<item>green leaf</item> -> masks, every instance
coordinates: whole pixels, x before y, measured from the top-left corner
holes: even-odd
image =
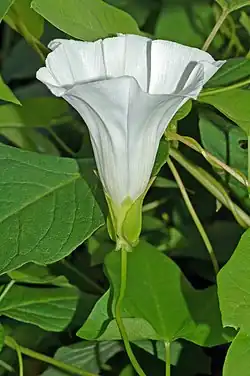
[[[20,105],[20,103],[19,101],[14,94],[4,82],[1,76],[0,77],[0,100],[4,100],[5,101],[14,103]]]
[[[250,323],[249,319],[250,299],[249,290],[250,292],[250,281],[249,277],[250,261],[250,229],[248,229],[242,236],[240,241],[228,263],[222,268],[218,275],[218,291],[223,323],[226,326],[230,326],[236,328],[240,328],[245,332],[250,334]]]
[[[44,21],[42,17],[33,10],[31,8],[31,0],[16,0],[12,6],[9,10],[4,19],[9,25],[11,27],[16,31],[21,33],[26,37],[28,34],[38,39],[40,38],[43,32],[44,26]]]
[[[156,24],[155,34],[156,38],[170,40],[191,46],[198,47],[202,46],[207,36],[212,29],[214,22],[214,17],[213,10],[209,1],[205,1],[189,2],[189,4],[184,0],[177,2],[176,0],[164,1],[164,4]],[[214,41],[216,47],[219,47],[222,41],[219,34]],[[180,30],[180,24],[181,26],[181,33]]]
[[[123,0],[120,2],[116,0],[106,0],[107,3],[123,10],[131,15],[137,22],[139,26],[143,26],[151,12],[154,7],[154,3],[150,0],[135,0],[125,1]]]
[[[125,325],[128,330],[133,318],[142,319],[148,323],[162,340],[172,341],[178,338],[184,338],[197,344],[209,346],[221,343],[227,342],[228,338],[222,327],[216,289],[212,287],[202,291],[196,291],[189,283],[173,261],[145,242],[141,242],[128,256],[128,276],[126,294],[123,304],[123,310],[122,314]],[[105,329],[113,318],[111,311],[111,302],[107,293],[96,304],[89,318],[77,334],[81,337],[86,338],[106,338]],[[120,252],[113,252],[107,256],[105,263],[108,275],[116,294],[120,281]],[[147,333],[142,320],[142,334]],[[138,333],[132,334],[132,339]]]
[[[132,364],[129,364],[123,368],[119,375],[120,376],[135,376],[135,372],[133,366],[130,365]]]
[[[249,376],[250,364],[248,353],[250,346],[250,324],[249,319],[250,301],[250,297],[249,293],[250,289],[249,271],[250,265],[250,228],[243,235],[230,260],[221,270],[218,275],[218,291],[222,318],[224,326],[228,326],[240,329],[240,331],[230,347],[225,363],[223,376],[233,376],[237,373],[243,376]]]
[[[102,329],[103,324],[106,323],[105,324],[112,319],[112,315],[110,313],[109,309],[110,291],[107,291],[96,303],[91,313],[88,318],[84,324],[79,330],[77,334],[80,338],[89,339],[96,339],[101,335]]]
[[[208,82],[206,86],[207,87],[211,88],[216,87],[221,87],[229,85],[250,77],[250,59],[242,58],[235,58],[233,59],[228,59],[226,62]]]
[[[179,189],[177,183],[170,179],[165,178],[160,176],[158,176],[155,181],[153,185],[154,187],[161,188],[173,189],[174,188]]]
[[[249,376],[250,374],[250,335],[242,331],[240,331],[232,343],[227,353],[223,369],[223,376],[236,376],[234,375]]]
[[[241,24],[245,29],[250,36],[250,18],[246,12],[242,11],[241,14],[240,18],[239,20]]]
[[[16,106],[8,104],[0,106],[0,129],[9,127],[13,128],[20,127],[48,127],[63,123],[65,121],[69,121],[73,118],[68,114],[68,106],[66,102],[62,100],[57,98],[42,97],[40,98],[32,98],[23,100],[21,108]]]
[[[126,317],[122,319],[125,326],[126,331],[131,341],[135,341],[144,339],[157,340],[160,338],[155,331],[149,323],[145,320],[141,318],[126,318]],[[104,332],[96,339],[99,341],[116,340],[120,340],[121,336],[115,319],[112,319],[107,325]],[[82,338],[84,332],[80,332],[76,333]]]
[[[61,347],[56,353],[54,357],[57,360],[62,362],[66,364],[73,365],[85,371],[95,373],[99,373],[108,360],[116,354],[122,350],[122,348],[118,342],[113,342],[93,343],[83,341],[67,347]],[[49,367],[41,376],[66,376],[69,374],[51,367]]]
[[[108,291],[98,300],[88,318],[84,324],[77,333],[78,337],[90,340],[94,339],[100,341],[113,340],[117,340],[121,339],[120,333],[115,320],[114,319],[112,313],[109,308],[109,304],[111,300],[110,290]],[[132,318],[127,310],[124,310],[123,315],[123,321],[127,332],[129,336],[130,340],[153,339],[159,339],[159,336],[155,332],[151,326],[144,319],[138,318]]]
[[[169,154],[169,143],[165,138],[161,139],[157,153],[154,165],[152,172],[151,177],[153,177],[157,176],[163,166],[166,162],[168,158]]]
[[[216,291],[214,287],[201,291],[195,290],[190,284],[174,262],[156,249],[145,242],[141,242],[132,252],[128,254],[128,276],[126,294],[124,304],[124,308],[130,313],[132,317],[139,317],[145,319],[162,339],[170,342],[179,338],[184,338],[198,344],[203,344],[210,346],[216,343],[225,342],[221,321]],[[111,281],[116,295],[120,280],[119,272],[120,270],[120,256],[118,252],[113,252],[107,256],[105,263],[108,275]]]
[[[0,314],[19,321],[36,325],[45,330],[50,331],[62,331],[68,326],[74,316],[79,297],[76,289],[72,288],[33,288],[14,285],[5,296],[1,302],[0,307]]]
[[[21,323],[15,320],[9,319],[4,318],[5,323],[4,327],[5,335],[10,336],[15,339],[17,343],[25,347],[30,347],[34,349],[39,349],[43,340],[49,340],[50,345],[53,346],[56,344],[56,337],[54,333],[52,335],[38,327],[30,324]],[[2,351],[1,356],[1,360],[7,365],[6,369],[0,367],[0,376],[6,376],[7,367],[9,368],[9,372],[12,372],[14,376],[17,362],[16,352],[11,350],[6,345]]]
[[[179,120],[181,120],[185,118],[190,112],[192,109],[192,101],[190,100],[188,100],[177,112],[174,116],[171,121],[172,124],[177,124]]]
[[[0,323],[0,351],[1,353],[4,343],[4,329],[2,325]]]
[[[68,280],[63,276],[56,276],[50,273],[49,269],[46,267],[40,265],[30,264],[26,264],[20,268],[8,273],[11,279],[15,280],[16,282],[28,284],[46,284],[58,286],[70,286]]]
[[[136,21],[129,15],[123,11],[107,4],[100,0],[66,0],[54,0],[52,4],[50,0],[33,0],[31,5],[34,10],[59,29],[72,36],[78,39],[91,41],[100,38],[104,38],[111,34],[122,33],[140,34]]]
[[[14,2],[16,0],[1,0],[0,5],[0,22],[8,11],[11,6]]]
[[[205,95],[198,99],[202,102],[209,104],[213,106],[217,109],[223,114],[238,125],[244,130],[247,135],[250,135],[250,124],[249,120],[250,116],[250,109],[249,105],[250,101],[250,90],[237,89],[231,90],[213,95]]]
[[[105,258],[107,254],[113,250],[114,246],[113,242],[111,242],[107,232],[107,230],[106,226],[103,226],[103,227],[96,231],[88,240],[87,246],[88,248],[88,252],[90,256],[90,265],[93,266],[99,265],[103,263]]]
[[[41,67],[41,58],[27,42],[24,38],[23,38],[18,41],[8,53],[5,57],[2,63],[1,71],[5,82],[10,82],[13,80],[20,80],[34,78],[37,70]],[[25,84],[25,89],[27,86]]]
[[[80,244],[85,240],[99,227],[103,224],[103,215],[95,197],[99,194],[97,190],[98,185],[97,180],[90,167],[89,161],[79,161],[62,158],[45,156],[20,150],[2,145],[0,145],[0,190],[1,194],[0,235],[0,272],[3,273],[14,269],[28,262],[34,262],[38,264],[45,264],[57,261],[68,255]]]
[[[17,146],[23,149],[31,151],[38,152],[42,154],[46,154],[58,156],[60,155],[59,151],[53,143],[47,136],[43,135],[40,131],[36,129],[20,128],[2,128],[0,125],[0,134],[12,143]]]
[[[230,12],[234,11],[248,5],[249,7],[249,0],[216,0],[217,3],[221,6],[223,10]]]
[[[202,143],[205,149],[220,160],[243,174],[247,177],[247,170],[248,166],[247,161],[247,148],[242,148],[242,143],[247,142],[245,132],[235,124],[221,116],[210,110],[199,110],[199,127]],[[246,204],[249,197],[247,188],[240,182],[230,175],[225,173],[221,170],[217,170],[220,177],[233,191],[240,199],[244,199]],[[223,248],[227,241],[225,241],[221,248]],[[235,244],[231,241],[231,245]]]

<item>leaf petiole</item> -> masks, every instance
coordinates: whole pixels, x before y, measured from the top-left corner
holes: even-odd
[[[164,342],[165,348],[165,376],[171,376],[171,347],[170,349],[171,343],[169,342]]]
[[[20,358],[21,354],[26,355],[32,358],[39,360],[57,368],[68,373],[73,375],[84,376],[96,376],[98,375],[79,369],[79,368],[69,364],[64,363],[58,360],[37,352],[28,348],[18,345],[15,340],[11,337],[10,336],[6,336],[4,342],[6,346],[12,349],[17,351],[18,356],[19,360],[19,366],[20,370],[21,368]],[[23,373],[20,372],[18,375],[23,376]]]
[[[117,300],[115,306],[115,316],[117,324],[119,331],[124,343],[125,349],[130,360],[132,365],[138,374],[140,376],[146,376],[144,372],[141,368],[136,358],[135,357],[129,342],[129,340],[121,315],[121,308],[123,300],[125,295],[127,280],[127,252],[123,247],[120,252],[121,254],[121,276],[120,287]]]

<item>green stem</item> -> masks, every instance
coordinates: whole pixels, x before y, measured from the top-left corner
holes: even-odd
[[[20,20],[16,23],[16,26],[18,30],[22,35],[28,44],[32,45],[31,46],[37,53],[40,57],[43,62],[45,61],[45,56],[47,51],[48,52],[50,51],[36,38],[29,32],[24,23]],[[19,19],[18,16],[17,14],[17,19]]]
[[[202,168],[194,164],[185,158],[180,152],[173,148],[170,148],[170,155],[181,165],[197,180],[215,197],[216,197],[218,201],[230,210],[239,224],[244,228],[250,228],[250,218],[248,214],[241,209],[238,205],[233,202],[222,185],[212,176],[206,171]]]
[[[67,364],[55,359],[32,350],[22,346],[19,346],[12,337],[6,336],[4,341],[6,346],[17,351],[16,345],[17,345],[20,352],[20,354],[23,354],[33,358],[51,365],[67,373],[69,373],[73,375],[82,376],[97,376],[96,374],[90,373],[82,370],[72,365]]]
[[[24,375],[23,368],[23,362],[21,349],[20,347],[14,339],[15,338],[9,337],[5,337],[8,338],[9,345],[8,346],[12,348],[12,349],[16,351],[18,359],[19,367],[19,376],[23,376]]]
[[[171,346],[170,342],[164,342],[165,348],[165,376],[171,376]]]
[[[118,328],[119,328],[120,334],[122,338],[124,343],[125,349],[130,360],[132,365],[139,376],[147,376],[141,368],[134,355],[132,349],[130,345],[128,336],[122,319],[121,314],[122,303],[125,295],[127,280],[127,252],[126,250],[122,248],[120,252],[121,252],[121,277],[119,293],[116,303],[115,308],[115,316]]]
[[[204,228],[195,210],[187,193],[186,189],[178,172],[174,164],[170,158],[169,158],[167,162],[170,169],[179,187],[185,203],[188,210],[201,236],[209,254],[214,270],[216,276],[219,271],[219,267],[213,248]]]
[[[5,370],[11,373],[15,373],[15,371],[12,366],[11,366],[2,360],[0,358],[0,367],[1,367]]]
[[[5,287],[3,291],[0,296],[0,304],[4,298],[11,288],[15,283],[14,279],[13,281],[12,279]]]
[[[250,84],[250,78],[248,78],[244,80],[228,86],[211,89],[203,90],[200,94],[198,98],[198,99],[203,97],[217,94],[232,90],[238,89],[246,86]]]
[[[217,33],[228,15],[228,10],[226,9],[224,9],[221,14],[208,37],[204,44],[202,48],[205,51],[207,51],[210,45],[214,39]]]
[[[190,137],[184,136],[182,136],[176,133],[170,132],[168,131],[166,134],[167,139],[172,140],[176,140],[186,145],[201,154],[211,165],[216,167],[222,169],[228,173],[242,184],[248,188],[249,188],[249,182],[247,178],[244,174],[237,170],[232,168],[217,158],[206,150],[202,148],[200,144],[197,141]]]

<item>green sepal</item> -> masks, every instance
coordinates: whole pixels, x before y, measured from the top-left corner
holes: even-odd
[[[116,241],[116,250],[121,250],[119,249],[124,248],[129,251],[138,244],[142,226],[142,209],[143,201],[147,193],[155,178],[156,177],[152,177],[146,189],[141,196],[134,201],[129,197],[124,200],[121,205],[118,206],[114,204],[109,196],[105,194],[107,202],[109,209],[109,215],[107,219],[107,226],[110,238],[114,241]]]
[[[115,205],[106,193],[106,199],[108,204],[109,210],[109,215],[107,221],[107,226],[109,234],[112,240],[116,241],[116,249],[118,250],[124,248],[129,251],[134,246],[134,242],[129,238],[126,233],[129,227],[127,226],[127,230],[124,231],[123,226],[124,228],[124,223],[128,223],[126,218],[134,204],[132,200],[129,197],[124,200],[120,206]],[[139,229],[137,232],[139,237],[140,232]]]
[[[110,237],[115,243],[116,241],[116,229],[115,224],[116,220],[115,219],[115,215],[113,211],[112,206],[111,200],[107,194],[105,194],[105,195],[109,210],[109,213],[107,219],[107,229]]]
[[[127,212],[122,226],[122,230],[123,236],[128,242],[133,247],[137,245],[138,244],[142,226],[142,207],[143,203],[144,195],[138,198],[130,207]]]

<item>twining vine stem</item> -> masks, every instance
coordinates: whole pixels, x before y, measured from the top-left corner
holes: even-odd
[[[229,166],[217,158],[209,152],[201,147],[201,146],[197,141],[192,138],[186,136],[182,136],[176,133],[172,132],[167,132],[166,136],[168,140],[175,140],[180,142],[186,145],[201,154],[211,165],[224,170],[225,171],[240,182],[240,183],[248,188],[249,188],[249,183],[247,178],[244,174],[237,170]]]
[[[182,166],[197,180],[221,203],[230,210],[239,224],[244,228],[250,228],[250,216],[244,211],[236,204],[232,200],[225,189],[222,184],[221,184],[211,175],[205,170],[199,166],[196,165],[191,162],[185,157],[177,150],[171,147],[169,152],[171,157],[172,157]]]
[[[23,36],[27,43],[31,45],[31,46],[36,52],[40,57],[43,62],[45,61],[45,57],[46,55],[49,51],[43,44],[28,31],[25,25],[20,19],[17,14],[18,23],[17,21],[16,27]]]
[[[133,353],[132,349],[130,345],[128,336],[122,318],[121,312],[122,304],[125,294],[127,282],[127,252],[126,250],[122,248],[120,252],[121,256],[121,266],[120,283],[120,287],[117,300],[115,306],[115,316],[118,328],[120,332],[121,337],[123,340],[125,349],[132,365],[139,376],[147,376],[141,368],[138,362]]]
[[[11,280],[4,288],[2,293],[0,295],[0,302],[2,302],[2,301],[9,291],[14,284],[15,284],[15,280]]]
[[[186,189],[178,172],[174,164],[170,158],[169,158],[167,162],[170,169],[178,185],[182,195],[187,208],[200,234],[206,247],[208,252],[216,275],[219,271],[219,267],[213,248],[204,228],[195,210],[187,193]]]
[[[4,361],[0,359],[0,367],[5,368],[3,369],[11,373],[15,373],[15,372],[14,368]]]
[[[25,347],[18,345],[15,340],[11,337],[10,336],[6,336],[4,342],[6,346],[16,351],[18,356],[19,362],[19,376],[23,376],[23,371],[22,354],[41,361],[46,363],[68,373],[72,375],[83,376],[96,376],[98,375],[79,369],[79,368],[69,364],[64,363],[60,361],[45,355],[37,352]]]
[[[214,88],[215,89],[204,89],[200,94],[198,98],[198,99],[207,96],[218,94],[229,91],[242,88],[248,85],[250,85],[250,78],[248,78],[244,80],[227,86]]]
[[[214,39],[216,35],[223,23],[227,17],[228,15],[228,11],[227,9],[223,9],[223,10],[215,25],[205,42],[202,48],[205,51],[207,51],[210,45]]]
[[[14,338],[10,337],[6,337],[9,344],[8,346],[12,348],[12,349],[16,351],[18,360],[19,368],[19,376],[24,376],[24,372],[23,363],[22,354],[20,346],[18,345]]]

